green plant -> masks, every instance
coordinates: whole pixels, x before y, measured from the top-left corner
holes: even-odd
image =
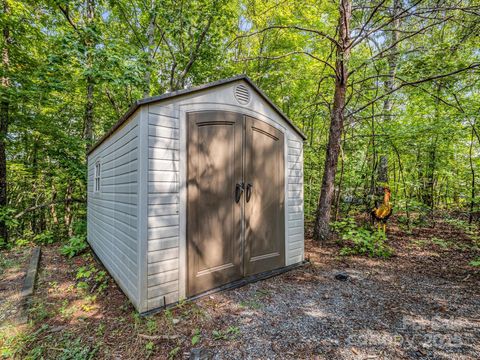
[[[153,341],[148,341],[145,346],[145,350],[146,349],[148,353],[152,353],[155,347],[155,345]]]
[[[344,256],[349,255],[365,255],[373,257],[378,257],[387,258],[392,255],[393,251],[389,246],[385,244],[387,238],[385,233],[381,230],[373,231],[364,227],[360,227],[356,224],[355,220],[351,218],[346,219],[332,224],[332,228],[339,233],[344,246],[340,251],[340,255]]]
[[[77,269],[76,279],[79,280],[76,287],[83,290],[88,290],[91,286],[91,291],[95,290],[99,293],[104,291],[108,285],[108,276],[106,271],[100,270],[95,267],[92,263],[90,266],[83,266]]]
[[[476,267],[480,267],[480,257],[476,259],[471,261],[469,264],[470,265]]]
[[[200,342],[201,338],[200,331],[199,329],[195,329],[194,333],[191,339],[191,343],[193,347],[194,346]]]
[[[88,247],[88,243],[86,242],[86,238],[82,236],[72,236],[68,241],[68,243],[63,246],[60,251],[61,251],[62,255],[66,256],[69,258],[71,258],[79,254],[84,251]]]
[[[40,244],[44,245],[51,244],[55,241],[54,238],[54,236],[52,232],[48,230],[34,236],[33,239],[34,242]]]
[[[180,350],[180,347],[178,346],[176,347],[169,352],[168,357],[170,359],[172,359],[176,357]]]

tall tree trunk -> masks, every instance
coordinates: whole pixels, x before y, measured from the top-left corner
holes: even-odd
[[[3,72],[1,81],[2,91],[2,98],[0,106],[0,209],[7,206],[7,175],[6,152],[6,144],[8,131],[10,102],[8,93],[10,86],[10,79],[8,74],[10,62],[9,45],[12,40],[10,36],[10,31],[7,20],[2,31],[4,43],[4,47],[2,51],[2,72]],[[8,230],[5,221],[0,221],[0,246],[2,238],[5,245],[8,240]],[[7,0],[3,0],[3,10],[6,17],[8,19],[10,8]]]
[[[84,132],[84,138],[86,142],[86,149],[88,150],[92,144],[93,140],[94,112],[94,77],[92,73],[94,58],[93,54],[95,42],[91,33],[94,29],[87,30],[93,25],[95,6],[95,0],[87,0],[86,12],[87,24],[87,28],[85,40],[86,56],[86,65],[88,72],[86,79],[86,100],[85,109]]]
[[[153,63],[154,41],[154,32],[155,28],[156,12],[155,1],[151,0],[150,5],[150,18],[149,23],[146,34],[147,38],[147,42],[146,57],[147,55],[146,67],[144,77],[144,86],[143,97],[150,97],[151,79],[151,68]]]
[[[328,143],[326,151],[326,157],[321,189],[316,215],[316,219],[314,229],[314,238],[318,241],[325,241],[329,238],[330,229],[329,225],[331,214],[331,208],[333,197],[335,178],[344,123],[344,115],[346,100],[346,94],[348,78],[348,70],[347,66],[350,53],[350,36],[351,0],[341,0],[339,8],[338,33],[338,44],[336,50],[336,79]]]

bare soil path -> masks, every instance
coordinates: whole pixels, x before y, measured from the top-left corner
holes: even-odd
[[[388,241],[395,249],[396,256],[387,260],[371,259],[363,257],[338,257],[339,246],[333,243],[319,249],[308,239],[306,253],[312,265],[245,287],[208,296],[192,303],[185,303],[156,315],[144,318],[138,316],[114,282],[100,273],[101,269],[89,254],[70,260],[59,254],[58,246],[45,247],[42,256],[38,286],[31,312],[32,322],[22,337],[0,339],[1,352],[13,358],[70,358],[143,359],[188,358],[192,348],[200,348],[216,359],[271,359],[275,358],[352,359],[480,359],[480,273],[467,263],[479,254],[476,240],[450,224],[442,223],[433,228],[421,228],[408,234],[393,225]],[[91,276],[77,278],[79,266],[87,272],[94,265]],[[346,281],[336,280],[337,273],[349,275]],[[100,280],[93,279],[100,274]]]

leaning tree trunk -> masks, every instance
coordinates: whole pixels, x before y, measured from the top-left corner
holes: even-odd
[[[347,66],[350,53],[350,45],[349,26],[351,14],[351,0],[341,0],[339,9],[338,36],[338,42],[336,52],[336,79],[328,143],[326,151],[326,156],[320,196],[317,208],[314,230],[314,238],[318,241],[324,241],[328,239],[330,231],[329,225],[331,214],[331,209],[333,198],[335,177],[336,173],[344,122],[344,115],[346,100],[346,95],[348,76],[348,71]]]
[[[8,131],[10,102],[9,101],[8,91],[10,86],[10,81],[8,73],[10,62],[9,45],[12,40],[10,36],[10,30],[8,26],[8,22],[6,22],[3,29],[3,33],[4,47],[2,53],[2,73],[1,83],[3,95],[0,105],[0,209],[7,207],[7,175],[6,152],[6,143]],[[8,240],[8,229],[5,221],[0,220],[0,247],[3,239],[4,244],[6,244]],[[3,6],[4,14],[8,16],[10,9],[7,1],[3,0]]]

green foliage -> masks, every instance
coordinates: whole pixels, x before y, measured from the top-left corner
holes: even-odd
[[[88,246],[88,244],[85,237],[81,236],[72,236],[68,241],[68,243],[63,246],[60,251],[61,251],[62,255],[66,256],[69,258],[71,258],[83,252]]]
[[[34,242],[43,245],[51,244],[55,241],[53,232],[48,230],[34,236],[33,239]]]
[[[91,289],[91,291],[95,290],[99,293],[101,293],[108,287],[108,283],[109,277],[105,270],[100,270],[92,264],[93,265],[79,267],[76,274],[76,279],[78,280],[77,285],[78,288],[84,290]]]
[[[193,347],[194,346],[198,344],[200,342],[201,338],[201,333],[199,329],[195,329],[194,333],[191,339],[191,343]]]
[[[375,257],[387,258],[391,256],[394,251],[385,243],[387,239],[386,235],[382,230],[374,231],[367,228],[358,226],[353,218],[347,218],[343,220],[333,223],[332,228],[339,233],[342,241],[345,245],[340,252],[341,255],[365,255]]]
[[[480,267],[480,258],[476,258],[478,259],[473,260],[468,264],[475,267]]]

